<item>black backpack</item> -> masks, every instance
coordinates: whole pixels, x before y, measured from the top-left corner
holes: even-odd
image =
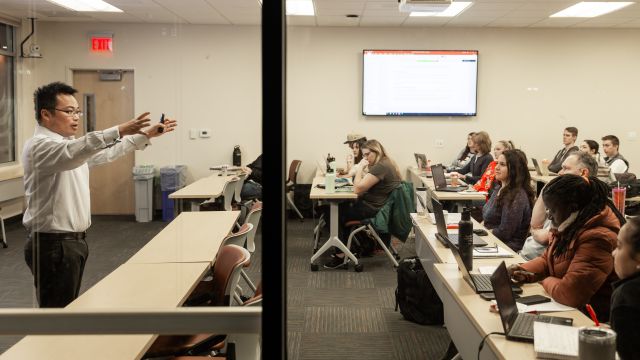
[[[442,325],[444,322],[443,305],[425,272],[421,263],[418,257],[402,259],[397,270],[398,282],[398,286],[396,290],[396,312],[400,308],[401,313],[405,319],[423,325]]]

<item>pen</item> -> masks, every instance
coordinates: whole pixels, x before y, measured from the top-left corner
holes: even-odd
[[[586,304],[586,308],[590,316],[594,322],[596,327],[599,327],[600,325],[600,324],[593,309],[590,304]]]
[[[523,270],[516,270],[519,272],[525,275],[529,276],[533,276],[537,275],[535,273]]]

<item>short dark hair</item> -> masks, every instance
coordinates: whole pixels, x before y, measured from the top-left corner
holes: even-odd
[[[599,145],[597,141],[588,139],[583,141],[588,145],[588,146],[591,150],[595,150],[595,153],[598,154],[599,152]]]
[[[574,136],[577,137],[578,135],[578,129],[575,127],[568,127],[564,129],[564,130],[570,133]]]
[[[36,117],[39,124],[41,121],[41,110],[45,109],[53,112],[55,110],[58,94],[71,95],[77,94],[77,90],[67,84],[60,82],[54,82],[37,89],[34,93],[34,101]]]
[[[578,164],[580,164],[585,168],[589,170],[589,176],[596,176],[598,171],[598,163],[591,154],[580,151],[574,151],[569,154],[569,156],[576,156],[577,158],[576,160]]]
[[[619,146],[619,139],[617,136],[613,135],[607,135],[601,138],[602,141],[610,140],[614,146]]]
[[[627,232],[632,250],[633,253],[636,254],[640,253],[640,217],[638,216],[628,218],[626,226],[630,228],[627,231]]]

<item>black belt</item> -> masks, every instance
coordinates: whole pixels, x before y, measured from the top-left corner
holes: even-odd
[[[43,240],[81,240],[86,238],[86,232],[66,232],[56,233],[38,232],[34,232],[31,237]]]

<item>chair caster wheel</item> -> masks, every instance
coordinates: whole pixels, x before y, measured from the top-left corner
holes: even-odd
[[[362,272],[363,270],[363,265],[361,264],[357,264],[354,266],[355,272]]]
[[[318,271],[319,269],[319,265],[315,264],[311,264],[310,266],[310,270],[314,272]]]

